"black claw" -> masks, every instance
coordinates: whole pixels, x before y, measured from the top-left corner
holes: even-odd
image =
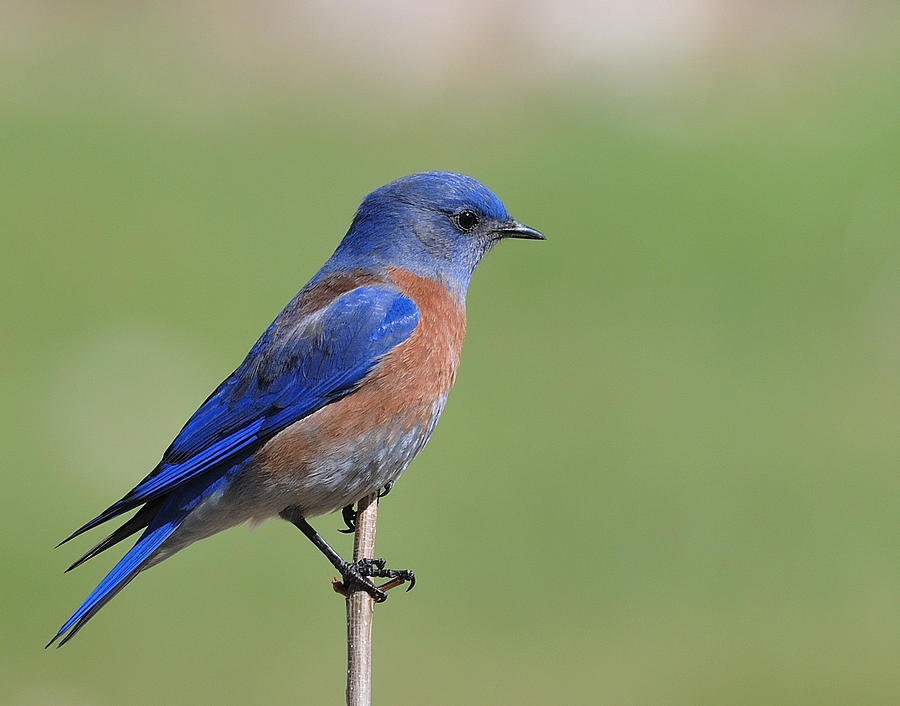
[[[408,591],[414,587],[416,581],[414,572],[406,570],[385,569],[385,562],[383,558],[360,559],[353,564],[348,564],[342,574],[342,578],[345,586],[354,586],[364,590],[378,602],[382,602],[387,599],[387,594],[367,579],[376,578],[399,579],[409,582]]]
[[[373,567],[384,567],[384,559],[364,559],[351,564],[346,564],[341,572],[343,583],[348,592],[354,588],[364,590],[377,602],[384,602],[388,595],[367,578],[371,572],[377,572],[382,569]]]
[[[361,574],[368,577],[395,579],[402,579],[410,584],[407,589],[407,592],[414,587],[416,580],[414,572],[410,570],[385,569],[385,559],[377,559],[364,559],[357,562]]]
[[[347,528],[338,530],[339,532],[349,534],[356,531],[356,520],[357,514],[353,506],[354,505],[347,505],[342,510],[342,518]]]
[[[349,534],[356,531],[356,521],[357,513],[352,504],[345,506],[342,510],[342,514],[343,520],[347,528],[337,530],[342,533]],[[378,492],[377,496],[379,499],[386,496],[389,493],[393,486],[393,482],[389,482]]]
[[[386,565],[386,560],[383,558],[362,558],[355,563],[357,567],[364,576],[370,576],[375,572],[384,570],[384,566]]]

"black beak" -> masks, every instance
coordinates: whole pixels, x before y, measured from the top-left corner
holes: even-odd
[[[537,230],[513,220],[509,220],[494,231],[499,238],[513,238],[539,240],[545,240],[546,238],[542,233]]]

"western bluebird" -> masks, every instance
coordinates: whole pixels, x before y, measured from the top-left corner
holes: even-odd
[[[49,644],[67,642],[108,601],[141,572],[196,541],[248,520],[258,521],[278,515],[296,525],[327,556],[347,584],[362,588],[381,601],[385,596],[368,577],[379,576],[414,578],[412,573],[385,569],[381,559],[352,564],[343,560],[305,520],[343,507],[349,525],[352,505],[365,496],[391,486],[427,442],[441,414],[456,373],[465,329],[465,297],[470,277],[481,258],[504,238],[544,239],[543,234],[512,219],[499,198],[471,177],[442,172],[409,175],[379,188],[365,198],[335,253],[267,328],[238,368],[215,390],[186,423],[153,471],[125,496],[70,535],[64,542],[139,506],[138,512],[74,563],[71,569],[142,529],[140,538],[58,631]]]

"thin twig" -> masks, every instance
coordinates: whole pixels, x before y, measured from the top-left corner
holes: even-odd
[[[374,600],[365,590],[350,590],[346,599],[348,660],[346,698],[347,706],[371,706],[371,644],[374,609]],[[378,498],[378,494],[374,493],[360,500],[357,507],[355,536],[354,540],[353,561],[374,557]]]

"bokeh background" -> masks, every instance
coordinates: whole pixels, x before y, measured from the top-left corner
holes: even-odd
[[[495,189],[515,216],[547,233],[547,243],[505,243],[481,265],[469,294],[469,332],[458,382],[436,436],[381,508],[378,552],[421,576],[415,592],[395,595],[375,615],[375,697],[382,704],[900,704],[900,434],[900,14],[896,3],[661,0],[337,3],[286,1],[267,3],[4,2],[0,7],[0,199],[2,250],[2,425],[0,703],[11,704],[343,703],[344,605],[330,590],[331,568],[293,528],[280,522],[233,530],[194,546],[130,584],[66,649],[45,652],[42,646],[117,558],[113,551],[68,575],[61,572],[96,536],[53,551],[54,543],[122,494],[147,472],[199,402],[235,366],[270,319],[331,253],[364,193],[407,172],[438,168],[469,173]],[[316,526],[346,554],[351,546],[333,515]]]

